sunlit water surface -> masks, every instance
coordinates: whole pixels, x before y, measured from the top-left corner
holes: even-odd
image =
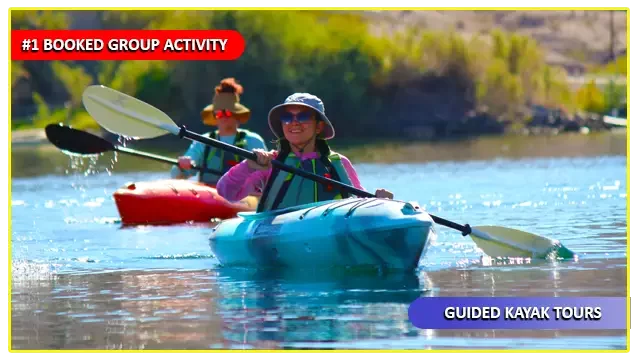
[[[372,348],[379,349],[536,348],[625,349],[626,331],[459,331],[421,330],[412,326],[407,317],[408,305],[419,296],[625,296],[627,280],[626,235],[627,188],[625,156],[612,155],[578,158],[501,159],[460,162],[435,162],[387,165],[355,163],[364,186],[369,189],[384,188],[392,190],[397,199],[416,201],[438,216],[472,225],[491,224],[512,227],[556,238],[579,255],[578,261],[530,263],[522,258],[498,263],[488,261],[469,238],[439,226],[437,242],[431,246],[415,274],[346,274],[287,271],[273,272],[218,268],[207,239],[211,231],[210,226],[121,227],[111,193],[127,182],[166,178],[167,172],[112,173],[114,154],[104,155],[99,159],[67,159],[53,171],[12,179],[11,209],[12,295],[11,333],[13,349],[201,349]]]

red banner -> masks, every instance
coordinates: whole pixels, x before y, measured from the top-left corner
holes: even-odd
[[[234,30],[11,30],[11,60],[175,60],[236,60],[244,53],[245,43],[241,34]]]

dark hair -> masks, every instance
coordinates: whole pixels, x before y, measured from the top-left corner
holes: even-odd
[[[239,95],[243,93],[243,87],[239,84],[236,82],[235,78],[224,78],[220,83],[215,89],[215,90],[217,94],[222,93],[231,93]]]
[[[277,160],[284,162],[287,157],[291,151],[291,146],[288,140],[282,138],[275,141],[277,147],[278,153]],[[320,154],[320,158],[328,158],[330,151],[328,143],[325,139],[316,138],[315,143],[316,147]]]

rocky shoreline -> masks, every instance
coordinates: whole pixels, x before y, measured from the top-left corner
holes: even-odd
[[[613,125],[603,121],[604,117],[598,116],[585,117],[587,118],[575,117],[572,119],[551,117],[532,122],[523,128],[507,130],[501,133],[505,135],[541,136],[556,135],[562,133],[576,133],[587,134],[595,132],[618,130],[626,130],[626,126]],[[43,128],[33,129],[11,130],[11,148],[37,146],[50,144]],[[421,129],[414,128],[410,137],[414,140],[418,140],[418,136],[425,140],[437,140],[430,136],[431,131],[417,131]],[[104,132],[100,130],[91,130],[90,132],[98,136],[111,140],[112,134]],[[484,124],[480,121],[479,127],[492,124]],[[478,136],[484,135],[479,132]],[[497,133],[502,132],[498,130]]]
[[[609,116],[603,116],[598,114],[584,113],[580,113],[570,116],[565,113],[557,112],[550,112],[542,116],[534,117],[530,123],[528,123],[524,130],[524,134],[534,134],[547,131],[564,132],[576,132],[585,133],[601,131],[607,131],[616,128],[626,128],[626,118],[616,118]],[[608,119],[616,119],[625,125],[615,124],[611,123]]]

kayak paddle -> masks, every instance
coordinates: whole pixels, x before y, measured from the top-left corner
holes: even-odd
[[[102,85],[93,85],[84,90],[83,103],[88,112],[102,127],[111,132],[136,139],[157,137],[168,133],[228,151],[244,158],[256,161],[257,157],[254,153],[187,130],[185,126],[178,127],[169,116],[157,108],[138,99]],[[497,226],[486,226],[472,227],[468,224],[462,225],[430,214],[435,223],[460,231],[463,236],[470,235],[476,244],[488,255],[494,257],[519,257],[542,258],[552,253],[564,259],[575,257],[573,253],[557,241],[523,231]],[[273,159],[271,165],[280,169],[326,185],[330,184],[347,190],[352,194],[363,197],[375,197],[375,195],[343,183],[295,168]]]
[[[102,138],[87,132],[60,124],[50,124],[45,127],[45,132],[48,139],[53,145],[66,152],[82,155],[90,155],[103,153],[109,151],[115,151],[131,155],[150,159],[178,166],[178,161],[175,159],[131,149],[116,145]],[[222,176],[224,174],[219,171],[206,168],[206,172]],[[201,168],[194,166],[195,170],[201,171]]]

